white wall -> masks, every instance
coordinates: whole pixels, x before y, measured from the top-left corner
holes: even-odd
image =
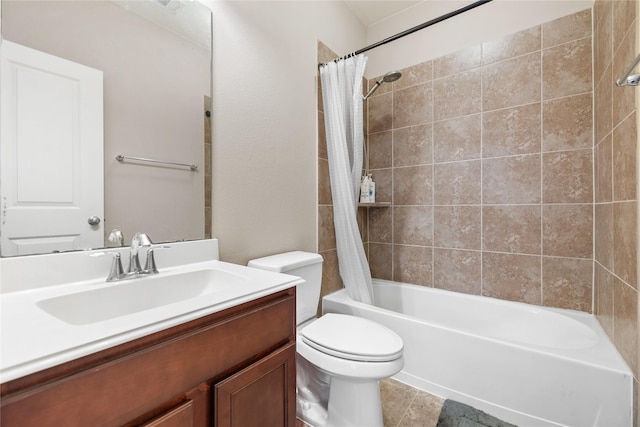
[[[252,258],[289,250],[317,251],[316,187],[317,177],[316,107],[317,41],[321,40],[339,53],[357,49],[365,44],[365,28],[342,2],[332,1],[224,1],[200,0],[212,9],[214,14],[213,153],[213,236],[219,238],[221,260],[242,263]]]
[[[366,74],[370,78],[382,75],[391,70],[405,68],[485,41],[489,41],[591,7],[594,0],[495,0],[462,14],[370,51]],[[424,1],[409,9],[369,27],[367,34],[367,46],[400,32],[472,3],[472,0],[434,0]]]

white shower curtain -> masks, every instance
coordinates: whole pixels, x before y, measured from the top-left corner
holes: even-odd
[[[357,222],[357,209],[363,160],[363,109],[362,80],[367,58],[362,55],[324,64],[320,69],[328,155],[339,271],[346,289],[352,299],[369,304],[373,304],[373,296],[370,272]]]

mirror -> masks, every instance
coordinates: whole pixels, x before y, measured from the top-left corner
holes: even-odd
[[[211,11],[204,4],[189,0],[103,0],[85,1],[42,0],[1,0],[1,30],[3,48],[14,43],[95,70],[102,76],[102,118],[102,150],[97,150],[102,160],[95,169],[102,169],[103,184],[81,178],[69,186],[69,199],[59,204],[75,209],[75,198],[88,186],[87,192],[103,193],[104,213],[90,213],[74,221],[98,235],[100,244],[91,243],[87,248],[75,235],[52,238],[46,236],[65,233],[49,230],[72,217],[55,204],[58,183],[76,179],[75,169],[60,166],[66,157],[73,157],[81,170],[90,162],[78,161],[71,148],[60,142],[58,110],[33,113],[28,120],[8,119],[2,114],[0,127],[8,129],[16,122],[41,145],[28,151],[22,139],[16,139],[14,150],[19,159],[13,172],[30,191],[17,190],[18,196],[6,193],[17,185],[5,176],[9,167],[2,166],[2,227],[22,222],[35,236],[28,239],[19,236],[7,245],[3,242],[1,256],[12,256],[121,245],[120,241],[106,239],[112,229],[121,230],[127,247],[133,234],[139,231],[147,233],[155,243],[211,238],[211,123]],[[27,207],[33,207],[36,197],[51,208],[43,219],[25,220]],[[168,164],[125,158],[123,162],[116,159],[117,155],[160,161]],[[2,88],[2,106],[9,91]],[[43,195],[22,197],[19,192]],[[30,90],[38,96],[46,89]],[[9,139],[3,131],[1,144]],[[4,156],[7,150],[0,144],[0,152]],[[0,229],[3,239],[10,234]],[[75,135],[73,126],[69,126],[69,134]],[[87,116],[80,109],[76,116]],[[198,165],[196,170],[191,170],[190,164]],[[12,74],[3,68],[3,75]]]

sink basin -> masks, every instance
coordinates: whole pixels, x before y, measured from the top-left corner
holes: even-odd
[[[241,275],[215,269],[204,269],[172,275],[157,275],[114,283],[106,287],[56,297],[40,301],[36,304],[40,309],[69,324],[76,325],[85,325],[115,318],[194,298],[203,297],[207,295],[217,293],[246,284],[249,280]]]

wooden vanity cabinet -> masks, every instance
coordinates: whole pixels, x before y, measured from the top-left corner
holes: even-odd
[[[84,426],[202,427],[207,426],[295,426],[295,287],[145,337],[1,385],[0,423],[3,427]]]

